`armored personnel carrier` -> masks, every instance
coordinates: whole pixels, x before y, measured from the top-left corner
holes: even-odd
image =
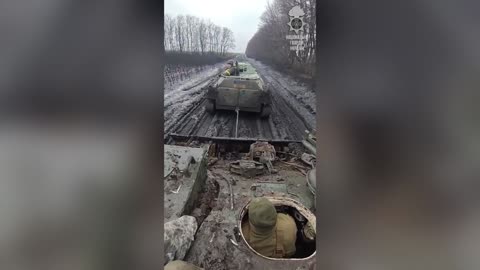
[[[210,113],[215,113],[216,110],[228,110],[252,112],[260,113],[260,117],[265,118],[269,117],[271,113],[271,102],[269,89],[265,85],[263,81],[259,76],[253,66],[246,62],[235,62],[220,75],[217,81],[208,87],[206,109]]]
[[[188,234],[184,234],[181,225],[171,230],[172,234],[166,241],[166,255],[169,260],[180,259],[209,270],[242,270],[293,269],[298,270],[315,269],[315,243],[316,235],[315,198],[309,188],[308,179],[314,166],[302,161],[307,153],[301,142],[273,141],[220,141],[185,140],[178,137],[171,145],[166,145],[165,152],[166,164],[164,177],[165,187],[165,222],[187,219],[193,220],[195,224]],[[293,217],[297,226],[296,254],[289,258],[272,258],[261,255],[249,245],[243,233],[241,224],[248,219],[248,207],[252,199],[258,197],[266,197],[273,203],[278,213],[284,213]],[[173,246],[182,246],[181,252]]]

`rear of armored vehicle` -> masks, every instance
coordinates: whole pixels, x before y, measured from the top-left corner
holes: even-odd
[[[266,107],[270,104],[268,93],[267,91],[263,89],[263,83],[260,78],[251,80],[241,78],[234,76],[236,77],[225,77],[220,80],[218,86],[210,91],[208,97],[210,101],[214,106],[215,109],[220,110],[236,110],[237,108],[242,111],[256,112],[260,113]]]
[[[216,84],[210,86],[207,96],[208,102],[206,106],[207,111],[212,113],[218,110],[235,110],[260,113],[260,116],[265,118],[269,116],[271,112],[270,102],[270,94],[268,89],[260,77],[256,73],[252,66],[247,63],[239,63],[238,67],[240,72],[238,76],[228,76],[222,75]]]

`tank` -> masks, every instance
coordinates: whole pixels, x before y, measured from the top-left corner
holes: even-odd
[[[165,222],[185,215],[195,217],[199,225],[183,260],[187,261],[205,269],[216,270],[230,269],[234,270],[295,269],[315,269],[316,252],[315,245],[316,233],[315,198],[310,190],[306,178],[309,166],[301,161],[300,156],[307,151],[301,143],[271,142],[205,142],[191,140],[187,141],[174,141],[175,146],[168,146],[165,151],[166,160],[174,157],[176,165],[170,167],[165,173]],[[248,220],[248,207],[252,199],[258,197],[266,197],[273,203],[278,212],[284,213],[293,217],[297,226],[296,254],[290,258],[271,258],[263,256],[250,247],[241,229],[242,222]]]
[[[261,118],[269,118],[271,111],[271,103],[270,92],[252,65],[247,62],[235,62],[232,66],[219,75],[218,80],[209,86],[206,97],[207,101],[205,106],[207,111],[213,114],[218,110],[235,110],[259,113]]]

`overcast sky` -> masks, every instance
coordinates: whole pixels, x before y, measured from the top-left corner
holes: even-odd
[[[239,0],[235,1],[215,0],[165,0],[165,13],[172,15],[192,15],[201,18],[209,19],[214,23],[220,26],[229,28],[234,32],[236,44],[234,52],[245,52],[246,47],[248,42],[258,29],[258,25],[260,21],[260,17],[264,10],[268,0]]]

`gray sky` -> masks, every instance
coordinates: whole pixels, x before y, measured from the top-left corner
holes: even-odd
[[[173,15],[192,15],[201,18],[209,19],[214,23],[220,26],[229,28],[234,32],[235,38],[235,52],[244,52],[248,42],[258,29],[258,25],[260,21],[260,17],[264,10],[268,0],[246,0],[236,1],[214,0],[165,0],[165,13]]]

